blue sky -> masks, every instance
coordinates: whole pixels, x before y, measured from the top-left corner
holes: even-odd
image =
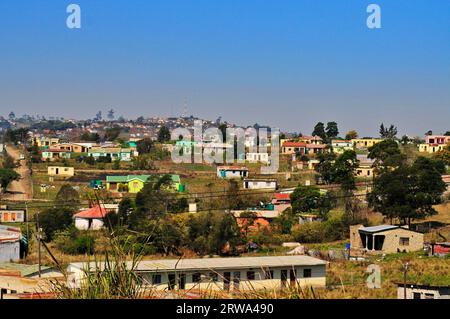
[[[450,0],[377,1],[343,0],[304,1],[300,0],[163,0],[157,1],[145,0],[74,0],[68,1],[28,0],[1,0],[0,8],[0,114],[7,115],[11,109],[18,114],[39,114],[80,118],[93,117],[98,110],[115,109],[118,116],[180,116],[186,99],[189,114],[212,119],[221,116],[225,120],[245,125],[257,122],[286,130],[310,133],[316,121],[337,121],[342,133],[355,128],[362,136],[377,135],[380,122],[397,124],[400,132],[418,136],[431,129],[437,133],[450,130]],[[66,6],[71,3],[80,4],[82,12],[82,29],[72,31],[66,27]],[[382,29],[371,30],[366,27],[366,7],[371,3],[379,4],[382,11]]]

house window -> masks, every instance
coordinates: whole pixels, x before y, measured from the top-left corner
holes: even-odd
[[[255,278],[255,272],[253,271],[247,271],[247,279],[250,280],[254,280]]]
[[[153,274],[152,277],[152,283],[153,285],[157,284],[161,284],[162,280],[161,279],[161,275],[159,274]]]
[[[407,237],[400,237],[399,242],[400,246],[409,246],[409,238]]]
[[[192,276],[192,282],[196,283],[201,281],[201,274],[199,273],[194,273]]]
[[[274,277],[274,272],[273,270],[269,270],[265,272],[265,279],[273,279]]]
[[[434,294],[429,293],[425,293],[425,299],[434,299]]]
[[[210,281],[217,282],[218,280],[218,274],[213,272],[211,272],[210,274],[209,272],[209,277]]]
[[[303,269],[303,278],[311,278],[312,276],[312,269]]]

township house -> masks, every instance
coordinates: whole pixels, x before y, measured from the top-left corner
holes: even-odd
[[[58,144],[60,141],[60,139],[59,138],[47,137],[36,137],[38,138],[34,138],[34,144],[35,144],[39,147],[43,148],[44,147],[51,147],[54,145]]]
[[[405,289],[406,291],[406,299],[450,299],[450,286],[432,285],[415,284],[411,284],[407,283],[405,288],[404,283],[397,283],[397,295],[398,299],[405,299]]]
[[[58,271],[50,267],[45,266],[41,266],[41,278],[39,278],[39,266],[36,264],[32,265],[4,262],[0,264],[0,299],[36,299],[51,298],[55,296],[50,292],[52,287],[51,280],[63,280],[63,275]]]
[[[403,252],[410,252],[422,250],[424,246],[424,238],[423,234],[409,229],[403,226],[385,225],[381,225],[369,227],[365,227],[361,225],[350,226],[350,243],[351,247],[350,253],[355,256],[362,254],[392,253]]]
[[[231,212],[234,216],[239,227],[243,231],[246,227],[250,231],[259,231],[262,229],[269,229],[271,224],[275,218],[279,217],[280,213],[279,211],[271,210],[232,210]]]
[[[101,157],[110,157],[112,161],[131,161],[132,155],[133,157],[134,152],[131,148],[109,147],[92,147],[88,152],[88,156],[91,156],[96,160]]]
[[[7,262],[12,261],[19,260],[21,256],[21,233],[20,228],[5,226],[0,225],[0,262]]]
[[[372,166],[373,166],[374,160],[368,158],[367,155],[361,154],[357,154],[357,160],[359,161],[359,165],[355,172],[357,177],[366,178],[372,178],[374,174],[374,170]]]
[[[217,258],[144,260],[139,262],[135,267],[137,274],[142,278],[145,285],[160,290],[194,290],[199,289],[204,290],[237,291],[284,288],[288,286],[315,287],[325,287],[326,281],[326,262],[322,260],[308,256],[266,256],[264,257],[239,257]],[[105,267],[103,263],[70,263],[67,269],[68,277],[68,287],[77,288],[85,276],[86,272],[95,270],[96,265],[101,269]],[[131,269],[131,261],[128,265]]]
[[[244,178],[248,177],[248,170],[246,167],[238,166],[218,166],[216,172],[217,170],[217,175],[219,178],[223,178],[227,179],[232,178]]]
[[[428,135],[426,136],[425,137],[425,143],[419,145],[419,152],[434,153],[441,151],[443,151],[450,143],[450,136],[436,135]]]
[[[128,175],[124,176],[106,176],[106,189],[110,191],[116,192],[120,192],[137,193],[143,188],[145,184],[151,177],[156,175]],[[169,175],[172,181],[173,188],[180,192],[184,192],[184,186],[181,182],[180,175],[173,174]]]
[[[258,178],[260,179],[254,178],[244,178],[243,184],[243,188],[246,189],[269,189],[276,190],[278,186],[278,183],[276,179],[272,179],[268,178],[264,179]]]
[[[0,212],[0,222],[5,223],[21,223],[26,221],[26,212],[23,210],[13,210],[1,209]]]
[[[103,228],[105,218],[108,214],[117,213],[117,208],[111,208],[104,205],[100,206],[97,205],[91,208],[84,210],[78,211],[80,212],[74,215],[75,227],[80,230],[98,230]]]
[[[287,141],[282,144],[282,149],[281,151],[283,155],[290,155],[294,154],[307,155],[311,156],[312,155],[325,152],[327,145],[323,144],[310,144],[303,142],[291,142]]]
[[[67,177],[71,177],[75,175],[74,174],[75,171],[73,167],[53,166],[48,166],[48,175],[51,176]]]
[[[352,141],[348,140],[332,140],[331,145],[335,153],[340,154],[347,150],[353,150],[353,145]]]
[[[366,149],[371,147],[378,143],[383,141],[383,139],[377,138],[363,138],[361,139],[352,139],[351,141],[352,145],[359,149]]]
[[[42,160],[45,161],[55,161],[66,158],[66,159],[70,159],[71,157],[72,152],[64,150],[56,149],[48,149],[42,151]]]
[[[52,146],[52,149],[57,149],[66,151],[74,153],[87,153],[89,149],[91,149],[92,148],[94,144],[92,143],[59,143]]]
[[[269,155],[266,151],[265,153],[246,153],[246,160],[251,163],[259,163],[257,162],[264,163],[269,163]]]

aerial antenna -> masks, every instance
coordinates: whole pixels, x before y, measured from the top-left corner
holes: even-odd
[[[184,104],[182,113],[182,117],[185,118],[188,116],[188,109],[187,98],[184,99]]]

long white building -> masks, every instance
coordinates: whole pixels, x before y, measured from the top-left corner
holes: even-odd
[[[326,262],[322,260],[308,256],[268,256],[266,257],[242,257],[220,258],[176,259],[148,260],[141,261],[135,269],[143,279],[145,284],[159,290],[190,289],[213,290],[243,290],[276,289],[294,285],[317,287],[326,287]],[[71,263],[68,267],[68,285],[72,288],[80,287],[83,279],[88,271],[95,271],[96,267],[104,267],[103,263]]]

